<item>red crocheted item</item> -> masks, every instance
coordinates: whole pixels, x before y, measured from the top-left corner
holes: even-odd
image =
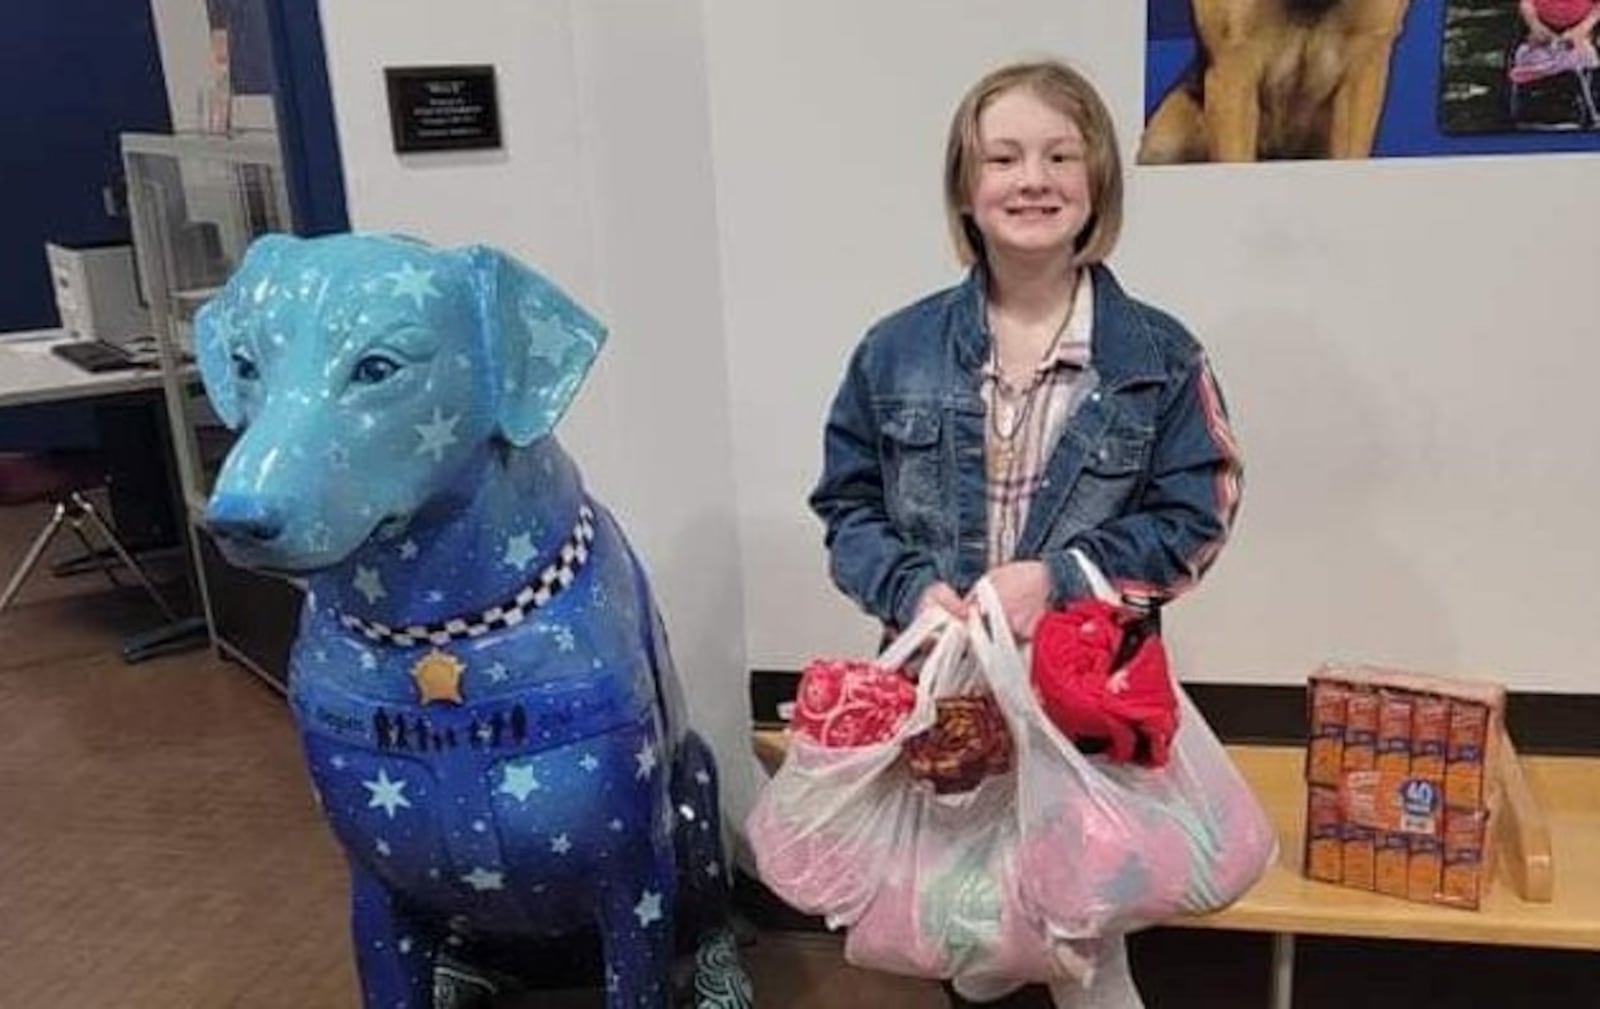
[[[1120,612],[1108,604],[1086,599],[1042,617],[1034,633],[1031,679],[1046,715],[1069,739],[1086,751],[1102,751],[1109,760],[1159,766],[1166,764],[1177,725],[1177,699],[1160,636],[1150,633],[1121,668],[1112,668],[1126,632]]]

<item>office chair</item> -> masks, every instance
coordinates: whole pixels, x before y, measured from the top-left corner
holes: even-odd
[[[97,533],[168,619],[177,622],[178,616],[85,494],[107,483],[105,459],[99,453],[83,451],[31,453],[0,453],[0,507],[48,502],[54,505],[52,516],[34,540],[0,596],[0,614],[8,608],[63,525],[68,525],[91,557],[98,553],[87,533]],[[121,588],[115,564],[108,560],[98,565],[114,587]]]

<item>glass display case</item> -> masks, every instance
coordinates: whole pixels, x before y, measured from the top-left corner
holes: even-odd
[[[197,590],[214,646],[282,688],[299,593],[288,583],[232,568],[222,560],[201,523],[208,495],[234,438],[213,413],[199,386],[193,363],[193,321],[196,312],[229,278],[252,240],[266,233],[295,231],[277,134],[175,135],[127,133],[121,136],[140,292],[149,309],[161,363],[166,406]]]

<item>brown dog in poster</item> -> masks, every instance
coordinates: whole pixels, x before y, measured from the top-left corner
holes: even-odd
[[[1391,55],[1409,6],[1409,0],[1191,0],[1199,51],[1194,64],[1158,104],[1147,125],[1137,160],[1145,164],[1309,158],[1363,158],[1370,155],[1387,88]]]

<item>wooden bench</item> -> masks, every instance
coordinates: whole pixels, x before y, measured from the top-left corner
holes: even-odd
[[[1518,947],[1600,951],[1600,758],[1519,756],[1506,740],[1497,772],[1505,795],[1497,833],[1496,878],[1480,910],[1470,911],[1409,901],[1309,880],[1302,875],[1305,802],[1302,746],[1229,746],[1229,752],[1274,820],[1280,841],[1280,857],[1253,889],[1230,907],[1211,915],[1178,919],[1167,924],[1175,927],[1265,932],[1274,935],[1271,1009],[1288,1009],[1292,999],[1294,936],[1309,935],[1503,945]],[[781,763],[788,742],[782,729],[759,729],[752,735],[755,754],[770,772]]]

